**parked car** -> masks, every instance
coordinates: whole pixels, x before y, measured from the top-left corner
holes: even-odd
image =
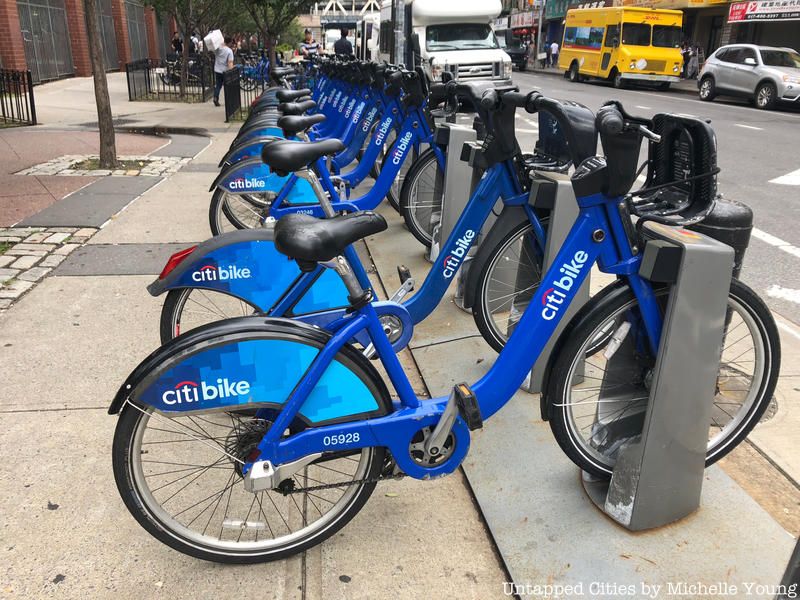
[[[505,38],[499,35],[497,37],[500,46],[506,53],[511,58],[512,64],[515,67],[520,71],[525,71],[527,62],[527,48],[521,45],[513,44],[508,44]]]
[[[711,101],[718,95],[726,95],[751,98],[756,107],[762,109],[772,109],[778,101],[800,102],[800,53],[790,48],[771,47],[748,44],[733,44],[719,48],[707,59],[698,78],[699,95],[702,100]]]

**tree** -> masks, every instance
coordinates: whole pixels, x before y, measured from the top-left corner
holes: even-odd
[[[315,0],[241,0],[244,6],[251,16],[269,51],[270,64],[275,64],[275,48],[277,41],[285,32],[289,31],[292,24],[297,16],[307,12],[315,2]]]
[[[103,169],[114,169],[117,165],[117,159],[114,128],[103,55],[102,39],[100,34],[98,22],[96,0],[83,0],[90,58],[93,74],[94,90],[98,116],[98,123],[100,140],[99,157],[99,166]]]

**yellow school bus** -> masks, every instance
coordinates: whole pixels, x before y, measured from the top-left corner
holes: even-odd
[[[558,63],[570,80],[575,82],[590,78],[597,78],[612,81],[615,87],[623,87],[630,83],[646,83],[666,90],[671,83],[679,81],[683,60],[680,49],[682,39],[682,11],[666,10],[622,6],[610,8],[574,9],[567,11],[564,33]]]

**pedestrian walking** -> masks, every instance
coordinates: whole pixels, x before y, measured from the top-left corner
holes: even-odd
[[[300,52],[304,57],[309,58],[319,53],[319,46],[318,41],[314,40],[313,35],[310,29],[305,29],[305,40],[300,45]]]
[[[683,60],[683,67],[681,73],[681,78],[687,78],[688,66],[691,55],[691,50],[688,41],[684,40],[681,49],[681,53]]]
[[[551,66],[551,47],[550,45],[546,45],[546,66],[549,67]]]
[[[559,44],[554,40],[550,46],[550,53],[552,64],[552,66],[557,68],[558,66]]]
[[[183,50],[183,43],[180,36],[176,30],[173,35],[172,42],[171,40],[171,45],[175,53],[182,54]]]
[[[232,37],[225,37],[222,45],[215,50],[215,61],[214,65],[215,79],[215,88],[213,100],[215,106],[220,106],[219,99],[220,94],[224,81],[224,74],[226,70],[234,67],[234,56],[230,46],[233,42]]]
[[[340,55],[353,56],[353,48],[351,42],[347,38],[349,32],[347,28],[342,28],[340,31],[341,38],[334,43],[334,51],[336,55]]]

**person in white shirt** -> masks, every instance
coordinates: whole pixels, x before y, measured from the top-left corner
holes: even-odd
[[[230,46],[234,40],[230,37],[226,37],[223,44],[215,50],[215,61],[214,65],[215,79],[215,87],[213,99],[215,106],[220,106],[219,99],[220,92],[223,86],[224,80],[224,72],[234,66],[234,56]]]
[[[559,47],[558,43],[554,40],[550,46],[551,62],[552,67],[558,67],[558,61]]]

